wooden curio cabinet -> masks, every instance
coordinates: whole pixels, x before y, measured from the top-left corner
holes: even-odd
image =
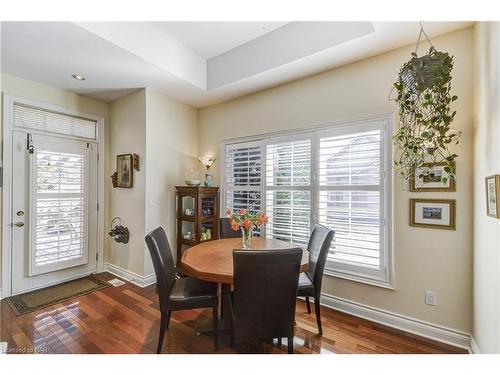
[[[177,264],[179,264],[183,251],[188,248],[205,241],[215,240],[219,238],[219,187],[202,187],[176,186],[177,206]]]

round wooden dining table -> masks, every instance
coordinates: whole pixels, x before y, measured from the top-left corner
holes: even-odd
[[[183,273],[201,280],[229,285],[233,283],[233,261],[232,254],[234,249],[240,249],[242,246],[242,238],[230,238],[203,242],[184,251],[180,263],[180,267]],[[278,240],[259,237],[252,238],[250,251],[282,249],[288,249],[297,248],[297,245],[287,242]],[[300,272],[307,272],[309,255],[308,251],[303,249]]]
[[[234,249],[241,249],[242,245],[242,238],[229,238],[203,242],[192,247],[184,251],[180,263],[181,272],[195,278],[206,281],[220,283],[221,287],[220,297],[220,324],[219,331],[226,331],[230,330],[230,321],[224,318],[230,316],[231,312],[229,304],[229,296],[233,282],[233,259],[232,254]],[[272,239],[257,237],[252,239],[250,251],[285,249],[297,248],[298,246],[288,242]],[[304,272],[308,270],[309,251],[303,249],[300,272]],[[214,333],[210,328],[209,330],[198,331],[196,335],[207,333]]]

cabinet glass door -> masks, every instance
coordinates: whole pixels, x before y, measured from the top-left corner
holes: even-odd
[[[196,201],[195,197],[191,196],[183,196],[181,200],[182,204],[181,211],[183,216],[188,217],[193,217],[194,219],[196,212]]]
[[[215,210],[215,197],[211,196],[212,197],[203,197],[201,198],[202,206],[202,213],[201,211],[202,216],[209,217],[214,216]]]

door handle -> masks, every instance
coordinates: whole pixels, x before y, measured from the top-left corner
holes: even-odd
[[[25,226],[24,225],[24,222],[18,222],[16,223],[11,224],[14,226],[21,227]]]

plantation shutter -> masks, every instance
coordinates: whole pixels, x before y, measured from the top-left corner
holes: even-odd
[[[302,132],[283,136],[270,135],[268,138],[225,146],[226,156],[224,185],[226,206],[232,208],[247,208],[253,211],[264,210],[270,220],[261,233],[267,237],[295,243],[303,246],[307,244],[313,224],[321,224],[336,231],[328,256],[326,267],[328,273],[335,276],[382,286],[392,286],[391,209],[391,180],[385,176],[390,176],[391,160],[390,132],[391,120],[387,117],[335,125],[306,133]]]
[[[87,232],[86,223],[86,173],[87,153],[85,149],[68,151],[36,149],[33,160],[34,181],[35,187],[33,203],[33,226],[31,250],[32,254],[32,262],[30,266],[31,274],[41,273],[63,268],[69,264],[81,264],[86,262],[86,236]]]
[[[310,235],[311,213],[311,138],[270,144],[266,145],[266,212],[269,217],[269,222],[265,229],[267,238],[273,238],[300,244],[306,244]]]
[[[95,121],[65,114],[39,109],[23,105],[18,103],[14,103],[13,109],[14,127],[41,131],[87,139],[88,140],[97,140],[97,122]]]
[[[320,133],[319,144],[318,176],[319,184],[319,195],[318,199],[319,223],[335,230],[335,235],[329,256],[329,261],[369,269],[380,270],[382,266],[381,249],[384,230],[383,215],[383,169],[381,163],[383,159],[383,142],[382,131],[375,123],[375,129],[366,131],[338,131],[334,130]]]
[[[261,211],[262,199],[262,150],[260,143],[251,142],[253,143],[244,143],[229,145],[226,146],[225,160],[225,198],[226,208],[230,208],[234,210],[241,209],[246,209],[252,212],[257,212]]]

